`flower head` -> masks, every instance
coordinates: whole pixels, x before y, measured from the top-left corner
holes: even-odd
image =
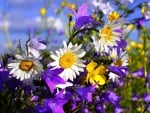
[[[48,107],[46,108],[49,108],[52,112],[53,113],[65,113],[63,109],[63,105],[68,102],[68,97],[67,99],[65,94],[64,96],[61,91],[60,93],[55,96],[54,98],[46,99],[44,101],[44,105]]]
[[[117,31],[121,29],[121,28],[120,24],[111,24],[113,23],[106,25],[105,24],[104,28],[101,29],[99,33],[100,39],[99,41],[101,41],[108,46],[112,46],[110,47],[115,46],[117,45],[117,41],[120,41],[121,34],[122,33]]]
[[[78,29],[79,29],[85,25],[89,23],[92,23],[93,21],[92,17],[89,15],[88,15],[87,11],[88,7],[86,3],[85,3],[81,5],[78,10],[77,13],[73,10],[76,20],[75,21],[75,28]]]
[[[59,73],[60,78],[61,76],[66,82],[69,78],[72,82],[76,77],[76,75],[79,75],[79,72],[83,72],[84,70],[84,66],[85,68],[84,62],[81,58],[85,55],[85,52],[82,48],[81,50],[81,45],[78,46],[76,43],[76,45],[72,45],[72,43],[69,43],[68,47],[65,41],[64,44],[64,48],[63,48],[58,51],[56,51],[56,54],[52,53],[51,56],[51,57],[54,61],[47,66],[52,66],[54,68],[61,68],[65,70],[60,74]]]
[[[40,13],[43,17],[45,15],[47,11],[46,10],[45,8],[41,8],[40,11]]]
[[[108,15],[108,20],[113,21],[118,20],[120,16],[116,11],[114,11]]]
[[[18,79],[22,80],[20,81],[24,80],[29,79],[34,77],[43,71],[43,68],[41,64],[38,60],[25,56],[25,57],[18,55],[16,55],[16,60],[15,60],[11,63],[8,64],[8,68],[9,68],[11,69],[10,74],[11,74]]]
[[[97,63],[92,61],[92,62],[89,63],[86,67],[86,69],[88,73],[86,79],[87,83],[88,81],[92,84],[95,84],[104,85],[106,81],[106,78],[104,74],[105,74],[106,70],[105,66],[101,65],[97,67]]]
[[[42,50],[46,49],[46,45],[40,42],[41,41],[37,38],[32,38],[34,39],[29,40],[28,44],[27,42],[28,48],[28,53],[30,53],[36,58],[38,58],[40,55],[39,51]]]
[[[63,69],[59,69],[51,70],[53,69],[48,69],[43,72],[43,76],[51,92],[53,93],[55,88],[56,88],[56,85],[61,84],[65,84],[65,81],[59,76],[58,76],[62,71],[63,73]]]

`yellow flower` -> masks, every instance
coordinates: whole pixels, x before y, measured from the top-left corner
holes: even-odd
[[[126,48],[127,51],[131,50],[131,46],[127,45]]]
[[[137,43],[133,41],[131,41],[130,44],[130,46],[134,48],[137,47]]]
[[[139,43],[138,42],[137,46],[139,49],[143,49],[143,44]]]
[[[73,4],[67,4],[67,6],[71,9],[75,9],[76,7],[76,5],[72,3]]]
[[[106,82],[106,78],[104,74],[105,74],[106,70],[105,66],[101,65],[97,67],[97,63],[92,61],[92,62],[89,63],[86,67],[86,69],[88,73],[86,77],[86,82],[88,82],[88,81],[92,84],[96,84],[96,83],[100,85],[104,85]]]
[[[133,30],[135,26],[133,24],[129,24],[128,27],[130,30]]]
[[[46,13],[46,9],[45,8],[41,8],[40,11],[40,13],[43,17]]]
[[[108,15],[108,19],[111,21],[114,21],[119,19],[120,15],[115,11],[113,12],[112,13]]]
[[[142,6],[141,11],[143,15],[146,11],[148,9],[144,6]]]
[[[67,5],[67,1],[63,1],[61,4],[62,7],[65,7]]]

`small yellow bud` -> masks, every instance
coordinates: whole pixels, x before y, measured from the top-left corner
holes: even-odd
[[[129,24],[128,27],[130,30],[133,30],[135,26],[133,24]]]
[[[118,20],[120,16],[115,10],[113,13],[112,11],[112,13],[108,15],[108,19],[111,21]]]
[[[142,50],[141,55],[144,56],[145,54],[144,50],[143,52]]]
[[[137,46],[136,42],[132,41],[130,42],[130,46],[135,48]]]
[[[43,17],[46,13],[46,9],[45,8],[41,8],[40,11],[40,13]]]
[[[142,6],[141,10],[142,14],[144,14],[146,10],[146,7],[144,6]]]
[[[71,9],[75,9],[76,7],[76,5],[74,4],[68,4],[67,6]]]
[[[140,50],[141,49],[143,48],[143,44],[139,43],[138,42],[137,46]]]
[[[71,28],[72,26],[73,28],[75,24],[72,20],[70,23]]]
[[[127,52],[128,51],[132,49],[131,48],[128,44],[126,47]]]
[[[67,6],[67,1],[63,1],[61,4],[62,8],[63,7]]]

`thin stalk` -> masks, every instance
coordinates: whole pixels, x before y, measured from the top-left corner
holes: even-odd
[[[66,44],[68,44],[72,41],[75,36],[84,31],[89,30],[89,31],[92,30],[98,32],[100,31],[94,28],[85,28],[80,30],[79,30],[75,32],[74,33],[69,39],[68,43]]]

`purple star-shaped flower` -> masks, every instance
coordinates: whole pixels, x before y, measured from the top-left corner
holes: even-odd
[[[63,73],[63,69],[59,68],[61,69],[57,69],[53,70],[50,68],[46,70],[45,70],[42,75],[43,75],[44,80],[45,78],[46,83],[48,86],[51,92],[53,93],[56,86],[56,85],[61,84],[65,84],[66,82],[59,76],[58,76],[62,71]]]

